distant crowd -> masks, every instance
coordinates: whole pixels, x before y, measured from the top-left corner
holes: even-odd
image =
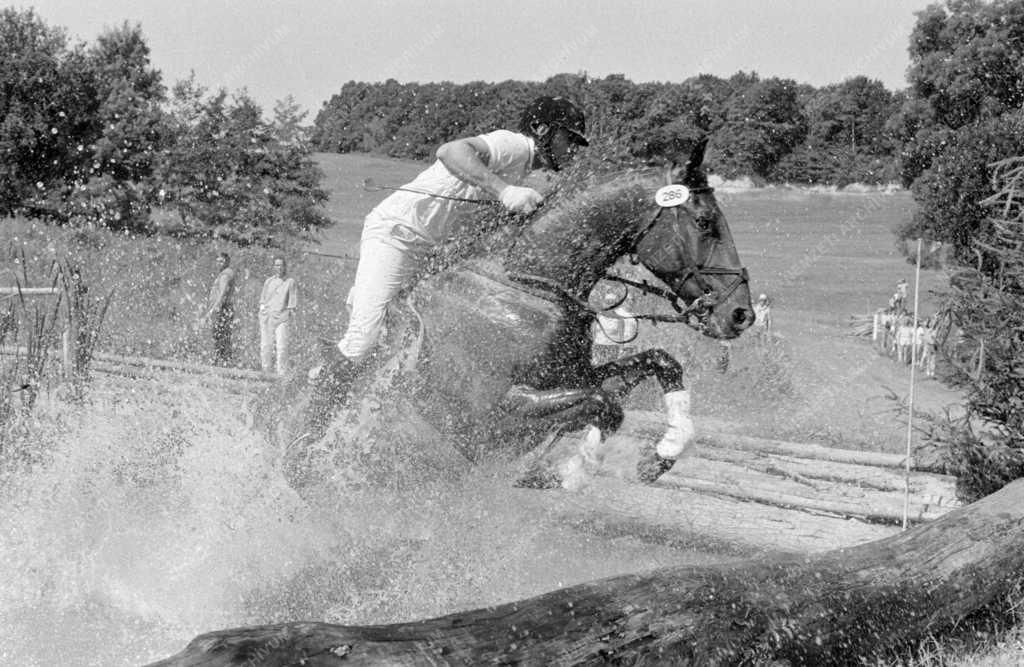
[[[889,300],[887,307],[874,313],[872,332],[872,340],[879,350],[901,364],[916,363],[930,378],[935,375],[936,348],[936,334],[934,317],[919,320],[915,328],[913,315],[906,310],[907,286],[905,279],[896,284],[896,290]]]

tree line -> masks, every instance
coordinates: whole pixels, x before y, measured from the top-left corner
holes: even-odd
[[[820,88],[777,77],[762,78],[755,73],[740,72],[728,78],[704,74],[679,83],[635,83],[618,74],[595,79],[584,74],[558,74],[543,82],[400,83],[392,79],[381,83],[348,81],[324,106],[315,119],[311,140],[318,150],[332,152],[370,152],[411,159],[428,159],[439,144],[455,137],[503,128],[513,129],[521,108],[538,95],[563,95],[584,107],[593,140],[607,154],[626,160],[650,160],[681,151],[701,135],[712,134],[714,150],[708,167],[727,178],[749,176],[758,181],[845,185],[855,181],[876,184],[898,180],[899,139],[890,121],[904,104],[904,94],[889,92],[881,82],[860,76]]]
[[[0,215],[20,214],[76,227],[96,226],[131,232],[223,237],[244,243],[269,242],[282,232],[303,235],[329,222],[318,207],[328,196],[319,186],[320,173],[311,158],[298,105],[288,97],[275,107],[273,121],[264,122],[262,109],[247,95],[208,90],[191,78],[167,88],[149,58],[150,52],[139,27],[127,25],[105,30],[93,43],[71,44],[64,30],[46,25],[32,10],[0,9],[0,194]]]

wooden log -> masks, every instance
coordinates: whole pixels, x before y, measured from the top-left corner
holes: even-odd
[[[724,453],[705,450],[680,462],[656,483],[759,502],[780,507],[798,507],[872,521],[902,524],[905,490],[903,477],[886,469],[768,456],[757,460],[745,452],[734,461],[723,461],[704,458]],[[924,473],[912,473],[908,516],[910,521],[932,520],[960,505],[955,496],[955,482],[954,478]],[[829,478],[827,470],[839,464],[844,478]]]
[[[697,442],[713,447],[723,447],[798,457],[818,460],[878,467],[904,468],[905,456],[901,454],[835,448],[811,443],[798,443],[724,433],[702,434]]]
[[[733,437],[718,435],[711,445],[705,438],[695,449],[695,454],[682,460],[656,484],[772,505],[890,524],[902,524],[905,487],[903,472],[893,468],[889,455],[851,450],[835,450],[817,445],[807,445],[736,436],[737,449],[725,446],[733,443]],[[629,411],[619,431],[608,439],[606,458],[599,474],[635,481],[636,460],[642,445],[655,443],[664,432],[663,417],[656,413]],[[958,506],[954,478],[926,472],[912,472],[908,520],[915,522],[933,519]],[[561,435],[542,456],[541,469],[552,469],[576,451],[582,435],[576,432]]]
[[[0,295],[46,296],[56,295],[61,293],[61,289],[56,287],[0,287]]]
[[[172,667],[258,664],[267,666],[403,664],[412,665],[488,664],[567,665],[602,664],[743,664],[846,665],[885,658],[889,652],[937,635],[983,607],[1008,598],[1024,572],[1024,479],[984,499],[903,533],[863,545],[800,558],[759,558],[717,565],[676,567],[597,581],[494,607],[457,613],[429,620],[365,627],[308,622],[239,628],[200,635],[177,655],[153,664],[157,667]]]
[[[895,526],[861,521],[828,513],[810,512],[805,508],[780,508],[757,502],[667,485],[644,485],[599,476],[583,488],[575,491],[515,489],[505,491],[519,507],[539,515],[556,517],[566,525],[578,526],[589,534],[613,538],[626,537],[641,542],[741,556],[756,554],[802,554],[823,552],[842,546],[852,546],[892,535],[900,531]]]
[[[127,369],[132,368],[139,369],[185,373],[193,375],[207,375],[242,381],[262,383],[273,382],[277,377],[253,370],[240,368],[218,366],[173,360],[164,360],[138,356],[111,354],[97,351],[93,355],[94,362],[105,362],[96,365],[97,369],[113,373],[119,368]],[[2,345],[0,349],[1,355],[25,355],[28,349],[23,346]],[[130,371],[124,369],[123,374],[129,377],[133,376]]]
[[[794,456],[800,458],[870,466],[905,469],[905,456],[901,454],[835,448],[813,443],[793,442],[735,434],[733,427],[720,421],[695,417],[698,444],[708,447],[736,449],[755,452]],[[664,429],[664,417],[662,413],[642,410],[629,410],[623,427],[639,437],[648,438],[658,438]],[[927,470],[916,461],[911,459],[911,467],[915,470]]]
[[[827,488],[826,484],[864,489],[873,489],[883,492],[903,492],[905,485],[905,470],[855,464],[838,463],[785,455],[775,455],[758,451],[736,450],[720,447],[699,446],[696,453],[700,458],[709,461],[728,462],[771,475],[786,476],[820,489]],[[955,479],[948,475],[912,470],[910,475],[911,493],[917,497],[930,498],[930,502],[941,504],[950,502],[946,495],[954,488]]]

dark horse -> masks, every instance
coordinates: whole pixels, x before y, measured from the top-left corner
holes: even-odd
[[[526,453],[554,432],[591,426],[591,442],[617,429],[624,416],[617,399],[646,377],[655,376],[666,396],[669,420],[665,438],[640,457],[639,478],[650,482],[671,467],[693,435],[681,364],[663,349],[652,349],[596,367],[591,364],[591,328],[596,312],[586,303],[591,290],[620,257],[631,254],[668,288],[652,288],[671,300],[680,314],[665,319],[686,322],[709,337],[732,339],[753,322],[747,275],[739,260],[731,234],[702,168],[706,140],[694,149],[685,165],[667,170],[634,170],[606,176],[561,197],[530,220],[506,252],[469,260],[423,279],[411,292],[411,303],[421,320],[424,339],[416,370],[415,398],[422,416],[469,455],[499,447]]]

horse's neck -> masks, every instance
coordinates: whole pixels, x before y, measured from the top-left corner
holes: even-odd
[[[637,228],[649,214],[650,203],[645,195],[646,185],[631,177],[623,182],[606,184],[574,195],[539,217],[525,229],[506,256],[504,264],[508,271],[542,277],[561,285],[578,296],[585,297],[617,259],[630,250]]]

